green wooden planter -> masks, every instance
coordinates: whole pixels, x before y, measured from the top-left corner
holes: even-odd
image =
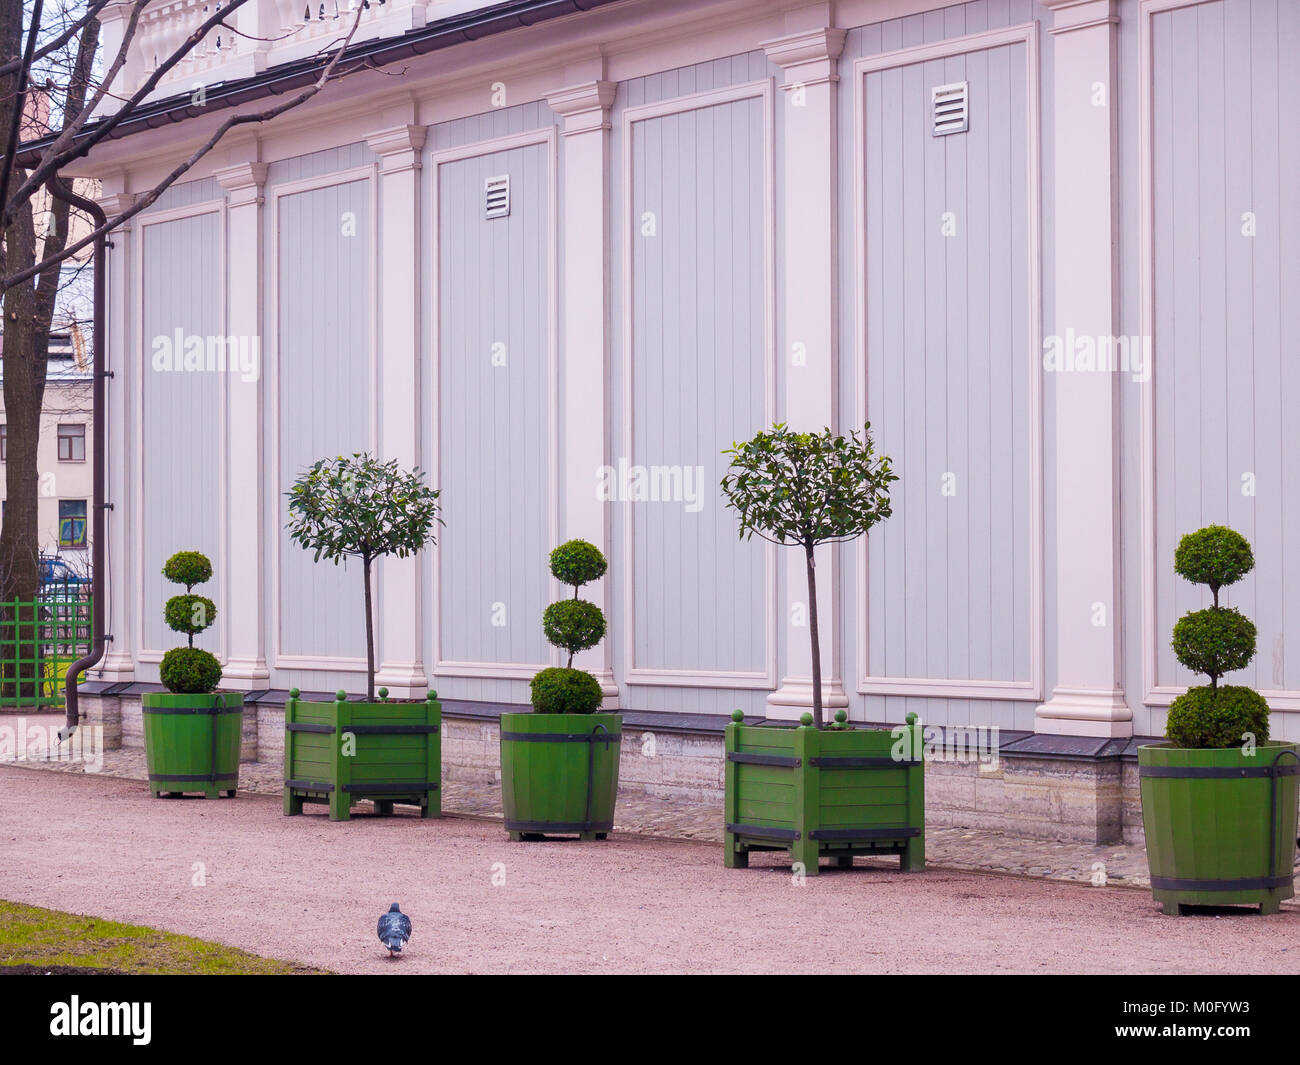
[[[378,814],[391,814],[395,803],[420,806],[423,818],[441,816],[440,786],[441,750],[440,742],[441,706],[432,690],[424,703],[346,702],[346,692],[339,691],[334,702],[311,702],[299,700],[299,689],[293,689],[285,708],[285,765],[284,814],[301,814],[305,802],[327,804],[331,821],[349,820],[352,803],[371,799]]]
[[[142,695],[143,729],[150,791],[155,797],[198,793],[207,798],[234,797],[238,782],[242,724],[242,693],[196,694],[148,693]]]
[[[1177,915],[1188,905],[1258,905],[1262,914],[1277,913],[1281,901],[1292,897],[1297,823],[1297,792],[1300,781],[1300,756],[1294,743],[1261,744],[1252,757],[1240,749],[1185,749],[1166,744],[1143,745],[1138,748],[1142,811],[1153,894],[1167,915]]]
[[[512,840],[576,834],[583,840],[604,839],[612,828],[618,784],[622,715],[617,713],[573,714],[502,713],[500,739],[502,796],[506,828]]]
[[[911,734],[902,762],[895,757],[896,740],[889,730],[743,725],[743,712],[736,710],[725,734],[725,864],[727,868],[746,867],[752,851],[788,850],[792,863],[801,863],[806,875],[816,875],[823,856],[847,868],[855,855],[898,854],[903,871],[924,870],[924,767],[921,759],[922,739],[915,714],[907,715]]]

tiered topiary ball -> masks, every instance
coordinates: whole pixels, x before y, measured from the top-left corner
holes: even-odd
[[[533,708],[539,713],[590,714],[600,709],[603,699],[601,687],[596,678],[586,671],[572,668],[573,655],[597,645],[606,633],[606,621],[599,607],[578,597],[580,587],[603,576],[607,569],[607,561],[597,547],[584,540],[571,540],[554,549],[550,556],[550,569],[555,579],[574,588],[573,598],[558,601],[548,606],[543,616],[543,629],[548,642],[569,652],[567,666],[544,669],[533,678],[530,689]]]
[[[214,691],[221,678],[221,665],[213,653],[193,647],[194,636],[208,629],[215,620],[217,611],[214,602],[205,596],[193,594],[192,588],[209,580],[212,575],[211,562],[202,554],[194,550],[175,553],[164,565],[162,573],[169,581],[185,586],[186,592],[167,599],[164,610],[164,617],[168,628],[187,635],[187,646],[174,648],[166,652],[160,666],[160,680],[169,691],[180,694],[200,694]]]

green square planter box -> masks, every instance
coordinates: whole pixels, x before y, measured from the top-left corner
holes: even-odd
[[[169,693],[146,693],[141,696],[144,739],[150,791],[155,797],[199,793],[208,798],[234,797],[238,783],[242,722],[242,693],[179,694]]]
[[[1275,742],[1259,745],[1252,756],[1239,749],[1187,749],[1165,744],[1143,745],[1138,750],[1142,812],[1153,895],[1168,915],[1179,915],[1183,906],[1258,905],[1262,914],[1277,913],[1282,900],[1293,897],[1300,756],[1296,744]]]
[[[924,870],[924,767],[921,759],[922,741],[915,713],[907,715],[911,738],[904,737],[905,761],[894,756],[900,742],[890,731],[841,728],[816,729],[810,726],[744,725],[742,712],[736,710],[725,734],[725,866],[746,867],[751,851],[788,850],[792,863],[802,863],[805,875],[817,875],[820,858],[829,858],[842,867],[850,866],[854,855],[898,854],[903,871]]]
[[[622,714],[613,713],[573,714],[503,713],[500,720],[501,784],[505,826],[512,840],[576,834],[583,840],[604,839],[612,828],[618,785]]]
[[[352,803],[362,800],[374,801],[376,813],[391,813],[395,802],[419,806],[424,817],[440,817],[440,746],[441,706],[432,690],[425,702],[348,702],[342,690],[334,702],[300,701],[298,689],[293,689],[285,708],[285,765],[284,814],[301,814],[304,802],[328,804],[330,820],[349,820]]]

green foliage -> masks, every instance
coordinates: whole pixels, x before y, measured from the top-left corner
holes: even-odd
[[[169,581],[185,586],[188,591],[196,585],[204,583],[210,579],[213,571],[209,558],[197,551],[182,551],[176,553],[167,560],[162,570],[162,575]]]
[[[565,599],[548,605],[543,616],[543,631],[549,643],[568,651],[571,655],[595,646],[605,636],[606,624],[604,616],[599,607],[587,601],[578,599]]]
[[[588,672],[572,668],[552,667],[541,671],[532,678],[530,688],[531,700],[534,710],[539,713],[570,714],[588,714],[596,712],[602,704],[603,695],[599,682]]]
[[[434,525],[439,519],[438,491],[428,488],[419,470],[403,471],[395,460],[383,463],[362,452],[318,461],[297,478],[288,493],[289,517],[286,527],[292,541],[313,553],[315,562],[324,558],[337,564],[350,555],[370,560],[388,555],[408,557],[434,541]]]
[[[197,594],[189,593],[168,598],[164,613],[166,625],[174,631],[192,636],[205,630],[213,624],[217,613],[215,605],[211,599]]]
[[[719,486],[727,505],[739,513],[739,538],[748,539],[755,535],[777,544],[802,546],[805,550],[812,658],[813,724],[823,728],[820,644],[816,591],[815,548],[818,544],[851,540],[866,533],[876,524],[892,515],[889,484],[897,480],[888,457],[875,454],[869,423],[845,436],[833,434],[829,428],[816,433],[791,431],[783,422],[723,452],[732,461]]]
[[[591,543],[575,538],[559,546],[550,553],[550,567],[552,575],[562,583],[573,586],[575,590],[582,585],[598,579],[607,572],[607,562],[600,550]]]
[[[573,654],[596,646],[606,633],[606,621],[600,608],[593,603],[577,598],[577,590],[581,585],[600,578],[607,571],[607,561],[596,546],[581,540],[571,540],[554,549],[550,556],[551,573],[559,580],[574,587],[574,597],[556,602],[547,607],[543,616],[543,629],[548,642],[569,652],[567,667],[544,669],[534,677],[531,687],[532,705],[538,713],[592,713],[602,705],[603,697],[599,682],[590,673],[572,668]]]
[[[1179,661],[1194,672],[1205,674],[1215,681],[1225,673],[1245,668],[1254,656],[1256,645],[1256,626],[1235,608],[1212,607],[1203,610],[1189,612],[1177,621],[1173,630],[1172,647]]]
[[[220,679],[222,670],[217,658],[207,651],[190,647],[172,648],[164,654],[160,668],[161,680],[165,687],[173,693],[188,694],[208,693],[214,691]]]
[[[1269,707],[1259,693],[1248,687],[1227,685],[1219,687],[1201,686],[1192,688],[1174,700],[1169,709],[1165,737],[1180,748],[1227,748],[1240,746],[1252,735],[1256,744],[1267,743],[1269,736]]]
[[[1219,606],[1218,588],[1234,583],[1253,568],[1254,560],[1250,543],[1236,531],[1222,526],[1208,526],[1181,538],[1175,553],[1175,569],[1184,579],[1208,585],[1214,594],[1214,606],[1186,613],[1174,626],[1171,645],[1179,661],[1190,670],[1210,676],[1210,686],[1194,687],[1171,703],[1167,718],[1166,738],[1179,747],[1220,748],[1240,746],[1247,732],[1259,743],[1267,742],[1269,709],[1265,700],[1249,687],[1217,685],[1223,674],[1247,667],[1256,651],[1256,626],[1236,609]]]
[[[324,558],[337,565],[349,556],[362,559],[367,652],[367,700],[374,702],[374,640],[370,573],[372,561],[383,556],[409,557],[435,541],[435,522],[440,525],[438,491],[428,487],[419,469],[403,471],[395,460],[381,462],[365,453],[319,460],[297,478],[287,494],[289,514],[286,528],[293,543],[313,552],[314,562]]]
[[[1218,590],[1239,580],[1254,568],[1254,559],[1251,545],[1243,536],[1230,528],[1212,525],[1183,536],[1175,551],[1175,571],[1189,581],[1208,585],[1215,596],[1216,606]]]
[[[720,486],[727,505],[739,513],[741,539],[756,535],[779,544],[808,546],[856,538],[892,514],[888,485],[897,480],[888,457],[876,456],[868,422],[860,434],[854,429],[847,437],[833,435],[828,428],[818,433],[792,432],[785,424],[777,423],[774,428],[722,452],[732,460]]]

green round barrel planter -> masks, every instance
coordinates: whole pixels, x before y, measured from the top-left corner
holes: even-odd
[[[198,694],[150,693],[142,695],[143,729],[150,791],[155,797],[198,793],[208,798],[235,797],[238,781],[242,726],[243,694],[226,692]]]
[[[1153,894],[1167,915],[1179,915],[1183,906],[1258,905],[1262,914],[1277,913],[1282,900],[1292,898],[1297,821],[1297,792],[1300,781],[1300,755],[1295,744],[1274,742],[1259,745],[1252,756],[1239,749],[1188,749],[1165,744],[1144,745],[1138,748],[1142,811]]]
[[[618,784],[622,715],[615,713],[575,714],[507,713],[501,715],[501,779],[505,826],[512,840],[576,834],[582,840],[603,839],[612,829]]]

